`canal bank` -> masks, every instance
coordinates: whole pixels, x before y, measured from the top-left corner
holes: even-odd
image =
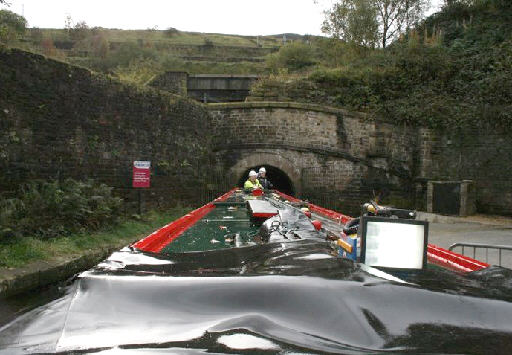
[[[25,255],[23,262],[13,262],[13,255],[5,255],[0,270],[0,300],[37,289],[64,280],[92,267],[107,257],[113,252],[149,234],[155,230],[188,212],[189,208],[180,207],[164,212],[151,212],[136,220],[132,219],[126,220],[108,229],[87,235],[72,236],[43,242],[37,241],[38,250],[33,252],[36,256],[31,260],[29,255]],[[5,246],[3,252],[13,254],[16,250],[16,244]],[[30,255],[30,250],[24,252]]]

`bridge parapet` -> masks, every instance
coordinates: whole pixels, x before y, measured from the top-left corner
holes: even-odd
[[[193,75],[185,72],[177,72],[169,71],[154,78],[149,84],[150,86],[176,94],[187,96],[191,98],[205,103],[212,102],[231,102],[244,101],[249,94],[252,83],[260,77],[257,75],[241,75],[221,74],[197,74]]]

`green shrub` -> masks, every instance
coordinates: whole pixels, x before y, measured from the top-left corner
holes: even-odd
[[[93,230],[105,225],[116,222],[120,214],[121,199],[112,196],[112,188],[91,180],[83,182],[71,179],[67,179],[61,182],[57,181],[33,181],[23,186],[16,197],[0,199],[0,241],[15,237],[22,237],[33,236],[41,238],[50,238],[87,230]]]
[[[470,45],[465,41],[454,42],[450,48],[429,36],[427,41],[420,41],[411,37],[406,40],[336,69],[316,68],[309,75],[292,77],[284,75],[276,76],[268,80],[260,80],[253,86],[251,94],[256,97],[270,97],[278,100],[308,102],[374,113],[379,117],[394,122],[436,128],[446,128],[471,127],[483,129],[497,129],[512,132],[512,41],[503,42],[498,46],[475,44]]]
[[[281,69],[285,68],[291,71],[296,71],[311,66],[315,64],[315,53],[312,46],[301,42],[293,42],[280,48],[278,52],[268,55],[266,61],[267,67],[274,73],[278,73]]]
[[[126,42],[121,44],[117,50],[111,50],[113,51],[106,50],[105,57],[89,57],[87,63],[82,63],[86,66],[98,71],[109,72],[120,66],[127,67],[134,61],[140,61],[149,60],[156,61],[158,58],[158,52],[152,48],[140,47],[136,42]]]
[[[214,44],[212,40],[206,37],[204,39],[204,47],[209,48],[213,48],[214,46]]]
[[[161,72],[159,64],[151,60],[143,61],[145,60],[134,60],[127,66],[119,66],[113,70],[113,74],[122,81],[138,85],[144,85]]]
[[[92,31],[86,23],[85,21],[79,21],[74,27],[69,29],[69,34],[70,38],[74,41],[79,41],[83,40],[92,35]]]
[[[7,10],[0,10],[0,42],[8,43],[15,40],[20,38],[25,34],[27,22],[25,18]]]
[[[164,34],[168,37],[172,37],[176,36],[181,32],[175,28],[171,27],[168,27],[164,32]]]

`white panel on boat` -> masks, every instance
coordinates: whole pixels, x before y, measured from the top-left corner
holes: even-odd
[[[278,214],[278,209],[272,205],[272,204],[267,201],[263,200],[250,200],[248,201],[247,201],[249,208],[250,211],[253,217],[262,218],[268,218]]]

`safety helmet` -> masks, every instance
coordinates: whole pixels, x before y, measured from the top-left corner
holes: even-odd
[[[258,174],[257,175],[256,171],[252,170],[249,172],[249,177],[257,176]]]
[[[259,173],[266,173],[266,171],[265,167],[261,167],[259,170]]]
[[[374,204],[369,203],[365,203],[363,206],[363,210],[369,213],[376,214],[376,210],[375,206],[372,205]]]

